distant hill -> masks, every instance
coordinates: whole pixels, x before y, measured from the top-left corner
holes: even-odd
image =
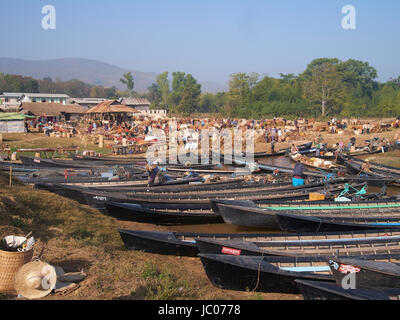
[[[21,75],[26,76],[30,76],[36,79],[42,79],[45,77],[50,77],[54,80],[58,79],[62,81],[66,81],[74,79],[80,80],[92,85],[100,85],[108,87],[114,86],[120,89],[125,89],[124,85],[119,81],[124,73],[131,72],[135,81],[135,85],[134,90],[138,92],[145,92],[150,85],[155,81],[157,74],[153,72],[144,72],[125,69],[99,61],[84,59],[69,58],[63,59],[41,60],[27,60],[7,58],[0,58],[0,72],[4,73]],[[202,92],[209,92],[213,93],[226,90],[224,85],[206,81],[199,81],[202,85]]]

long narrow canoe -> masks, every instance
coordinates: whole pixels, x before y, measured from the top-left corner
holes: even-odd
[[[298,214],[279,213],[276,217],[281,230],[292,232],[340,232],[352,230],[366,230],[389,229],[400,229],[400,214],[398,210],[381,214],[372,214],[369,216],[361,216],[354,213],[353,216],[338,217],[330,216],[315,216],[311,215],[307,216]]]
[[[248,154],[244,153],[245,158],[250,158],[248,159],[255,158],[260,158],[277,156],[281,156],[286,154],[290,149],[291,148],[283,148],[273,153],[261,152],[254,153],[252,154]],[[302,144],[297,146],[297,147],[302,154],[311,153],[311,152],[315,152],[315,148],[312,148],[312,142],[307,142],[309,143]],[[229,156],[232,158],[232,155]]]
[[[291,203],[290,202],[261,205],[257,205],[253,202],[241,203],[227,200],[223,201],[212,201],[212,207],[215,212],[220,214],[226,223],[231,224],[250,227],[261,227],[279,229],[279,225],[276,216],[279,213],[290,213],[294,215],[326,215],[333,214],[339,217],[356,211],[361,213],[366,212],[369,216],[373,213],[391,213],[399,210],[400,206],[400,202],[395,199],[383,199],[385,200],[349,202],[335,202],[331,201]]]
[[[370,164],[372,168],[372,169],[381,171],[382,172],[387,172],[387,173],[400,176],[400,168],[398,167],[389,166],[374,162],[371,162],[370,160]],[[361,164],[365,163],[365,160],[353,157],[346,157],[353,162],[359,163]]]
[[[109,181],[108,182],[106,178],[103,182],[96,182],[95,180],[91,183],[80,183],[81,186],[76,186],[75,184],[53,183],[35,183],[35,188],[49,191],[57,194],[77,201],[83,204],[88,204],[85,198],[81,191],[92,190],[97,193],[96,186],[100,190],[109,190],[106,188],[112,188],[112,190],[118,190],[120,193],[125,187],[129,190],[133,190],[137,188],[142,191],[155,189],[159,186],[156,185],[150,188],[147,187],[147,180],[142,179],[140,180],[135,180]],[[193,178],[189,179],[174,180],[163,183],[161,186],[165,187],[168,186],[173,189],[174,186],[181,185],[187,185],[192,182],[198,182],[201,180],[198,178]]]
[[[375,287],[396,288],[400,290],[400,260],[396,259],[388,259],[385,261],[372,261],[355,258],[341,258],[333,257],[329,262],[332,273],[337,285],[341,285],[345,277],[351,272],[355,274],[356,286],[359,288],[367,287],[368,288]]]
[[[217,200],[231,199],[232,200],[245,200],[250,199],[258,203],[264,203],[277,202],[281,203],[285,201],[291,201],[297,199],[309,198],[310,189],[306,189],[304,190],[289,190],[285,192],[282,191],[270,194],[266,191],[256,194],[252,194],[248,192],[241,192],[225,194],[221,193],[212,196],[205,194],[202,196],[198,196],[194,195],[189,197],[184,197],[180,198],[179,196],[171,198],[162,198],[155,196],[140,197],[135,195],[101,192],[96,192],[81,190],[81,192],[86,199],[87,204],[99,210],[104,210],[106,201],[117,202],[133,203],[150,204],[148,203],[158,204],[167,203],[171,205],[184,205],[189,209],[197,210],[200,209],[211,209],[210,199]],[[328,191],[333,193],[342,191],[343,189],[339,187],[337,188],[334,187]],[[320,191],[322,189],[315,189]]]
[[[380,169],[378,169],[375,167],[371,167],[370,171],[369,172],[362,169],[362,163],[351,159],[349,159],[349,160],[345,162],[346,168],[347,167],[349,172],[353,174],[357,174],[358,175],[363,174],[364,176],[376,178],[390,179],[394,182],[400,182],[400,175]]]
[[[276,241],[256,242],[235,240],[235,241],[208,239],[203,238],[195,239],[200,253],[241,255],[284,256],[306,256],[325,255],[360,256],[376,254],[400,253],[400,236],[384,236],[382,237],[372,237],[352,239],[321,240],[281,241]]]
[[[336,164],[335,164],[331,161],[326,160],[315,157],[307,157],[298,153],[296,154],[291,154],[290,153],[289,158],[293,160],[294,162],[299,161],[306,166],[323,170],[331,172],[336,171],[338,168]]]
[[[274,256],[243,256],[227,255],[205,254],[199,254],[205,271],[210,281],[216,286],[223,289],[246,291],[278,292],[279,293],[299,293],[295,280],[334,281],[328,262],[330,257],[326,256],[296,257]],[[386,254],[378,255],[362,256],[366,260],[376,260],[392,258],[400,258],[399,254],[390,255]]]
[[[115,218],[126,221],[133,221],[143,223],[149,223],[157,225],[179,225],[188,224],[192,225],[199,224],[206,224],[221,223],[223,222],[222,218],[211,210],[182,210],[169,208],[167,209],[149,209],[139,204],[131,203],[121,203],[108,201],[104,204],[109,215]]]
[[[220,254],[224,253],[229,254],[238,253],[235,248],[236,243],[249,242],[254,243],[256,247],[252,247],[258,249],[258,243],[282,243],[288,245],[302,243],[310,244],[319,243],[332,244],[336,242],[339,246],[346,242],[353,241],[361,241],[374,238],[379,239],[385,237],[400,237],[400,231],[379,230],[377,231],[352,231],[340,233],[304,233],[300,234],[286,233],[237,233],[229,234],[207,233],[166,232],[121,229],[118,230],[126,248],[130,250],[141,250],[153,253],[196,257],[199,252],[196,241],[200,239],[204,239],[220,241],[229,241],[230,245],[225,247],[225,251],[221,246],[218,250]],[[249,252],[239,248],[241,256]],[[228,250],[232,248],[235,250]]]
[[[386,288],[364,288],[346,289],[334,283],[329,282],[305,280],[294,280],[305,300],[351,300],[360,301],[371,300],[375,301],[380,300],[399,300],[400,293],[400,289]]]

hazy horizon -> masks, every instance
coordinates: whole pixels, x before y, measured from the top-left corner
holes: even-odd
[[[23,0],[19,1],[3,0],[2,6],[4,14],[0,23],[0,36],[4,44],[0,49],[0,57],[30,60],[40,60],[74,58],[96,60],[122,68],[154,73],[181,71],[192,74],[199,80],[227,84],[230,74],[238,72],[253,72],[278,78],[279,73],[301,73],[313,59],[323,57],[345,60],[350,58],[369,62],[378,72],[379,80],[384,81],[400,75],[400,63],[397,57],[400,47],[400,43],[395,40],[400,26],[398,15],[400,11],[400,2],[393,0],[382,2],[376,0],[319,2],[310,0],[292,0],[272,1],[252,0],[246,1],[228,0],[190,2],[186,0],[171,0],[167,2],[159,0],[136,1],[118,0],[111,2],[102,0],[85,2],[73,0],[67,2],[59,0],[35,1]],[[341,25],[343,5],[353,5],[356,10],[356,30],[344,30]],[[42,7],[49,4],[56,8],[56,30],[42,30]]]

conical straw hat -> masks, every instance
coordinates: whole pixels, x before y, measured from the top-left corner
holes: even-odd
[[[26,298],[32,299],[39,298],[43,297],[49,294],[54,288],[56,283],[57,277],[54,267],[46,263],[39,261],[34,261],[26,264],[21,267],[18,271],[15,276],[14,287],[17,293],[21,295]]]

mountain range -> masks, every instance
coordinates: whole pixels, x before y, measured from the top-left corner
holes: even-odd
[[[8,58],[0,58],[0,72],[7,74],[14,74],[32,77],[36,79],[42,79],[46,77],[50,77],[54,80],[66,81],[76,79],[92,85],[101,85],[107,87],[114,86],[121,90],[127,89],[120,81],[123,75],[128,72],[132,73],[135,83],[134,90],[138,92],[146,92],[148,87],[155,82],[157,74],[153,72],[146,72],[131,70],[123,68],[99,61],[86,59],[71,58],[44,60],[27,60]],[[202,93],[207,92],[214,93],[227,90],[226,85],[221,84],[208,81],[198,81],[202,86]]]

